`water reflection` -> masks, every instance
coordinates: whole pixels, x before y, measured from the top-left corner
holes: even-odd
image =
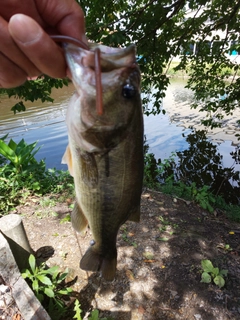
[[[226,201],[238,205],[240,198],[239,199],[240,191],[239,171],[235,171],[235,164],[239,164],[239,148],[236,147],[235,151],[230,154],[233,160],[233,165],[230,167],[224,167],[223,162],[223,157],[219,152],[218,147],[209,140],[206,135],[206,131],[202,131],[191,132],[187,137],[185,137],[188,144],[188,149],[180,152],[176,152],[178,159],[177,165],[174,169],[177,179],[189,184],[195,182],[197,187],[200,188],[205,185],[210,186],[213,193],[217,195],[221,195]]]
[[[204,186],[209,186],[213,194],[222,196],[227,203],[238,204],[240,203],[240,172],[235,170],[235,166],[240,163],[240,148],[236,147],[234,152],[229,153],[234,164],[230,167],[225,167],[223,163],[223,157],[220,153],[217,145],[212,143],[206,135],[206,131],[201,130],[193,131],[187,135],[182,135],[186,142],[188,147],[182,151],[177,151],[174,159],[168,162],[169,166],[165,167],[165,171],[160,174],[156,170],[163,159],[156,159],[152,153],[148,159],[149,163],[148,165],[153,179],[164,184],[169,176],[174,176],[174,181],[180,181],[189,186],[193,183],[195,183],[197,188],[201,188]],[[145,141],[145,152],[149,153],[149,147]]]

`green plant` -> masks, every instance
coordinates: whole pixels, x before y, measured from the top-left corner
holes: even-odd
[[[149,188],[156,189],[158,184],[159,183],[157,179],[158,173],[158,164],[155,158],[153,153],[148,153],[144,155],[144,178],[143,185]]]
[[[179,226],[178,224],[174,223],[173,223],[164,217],[163,216],[159,216],[158,218],[161,223],[161,227],[160,225],[159,228],[160,233],[162,233],[166,232],[170,235],[173,235],[175,231]]]
[[[46,264],[42,264],[38,267],[34,256],[30,254],[29,260],[29,264],[30,268],[23,271],[22,275],[24,279],[28,279],[33,290],[36,296],[39,300],[46,308],[52,319],[59,319],[59,314],[64,314],[67,310],[63,300],[63,296],[69,295],[72,291],[72,289],[63,285],[68,273],[67,269],[63,274],[60,274],[58,265],[47,269]]]
[[[90,320],[111,320],[111,318],[105,318],[107,317],[101,318],[99,316],[99,311],[96,309],[92,311],[89,318],[87,319]]]
[[[74,314],[73,319],[79,320],[83,320],[82,319],[81,315],[82,311],[80,307],[81,306],[78,299],[77,298],[74,302],[74,309],[73,309],[75,313],[75,316]]]
[[[22,201],[25,201],[26,197],[33,193],[41,195],[52,192],[53,193],[61,194],[63,199],[69,197],[69,194],[74,195],[74,186],[73,179],[68,172],[66,172],[54,169],[47,169],[44,160],[38,162],[35,158],[35,154],[40,149],[36,147],[36,142],[29,145],[22,139],[18,144],[12,140],[7,144],[4,140],[8,136],[4,136],[0,141],[0,213],[5,214]],[[55,201],[48,200],[49,198],[45,201],[45,205],[53,205]]]
[[[3,140],[0,139],[0,154],[4,157],[10,162],[10,166],[17,171],[16,172],[16,173],[28,167],[37,162],[35,158],[34,157],[37,152],[40,148],[35,149],[37,142],[35,142],[31,144],[27,144],[23,139],[18,143],[15,142],[11,139],[8,144]]]
[[[136,241],[133,240],[128,237],[134,234],[129,233],[127,230],[126,226],[124,224],[121,228],[122,234],[122,239],[130,245],[136,248],[137,246],[137,245]]]
[[[52,198],[48,197],[43,197],[39,200],[39,204],[43,207],[54,207],[56,204],[56,200]]]
[[[28,280],[36,296],[46,309],[50,316],[52,320],[56,320],[63,319],[63,316],[68,312],[72,312],[70,307],[65,306],[64,297],[70,296],[72,292],[72,288],[67,287],[65,283],[66,278],[68,274],[68,269],[63,273],[59,273],[59,266],[54,266],[48,269],[44,263],[43,263],[38,266],[35,258],[32,254],[29,257],[29,263],[30,269],[25,269],[22,273],[22,277]],[[73,310],[74,314],[73,319],[80,320],[84,320],[81,316],[82,311],[80,307],[80,303],[77,298],[74,302],[74,306]],[[100,318],[98,309],[94,309],[88,318],[84,317],[84,319],[93,320],[113,320],[110,318]]]
[[[210,187],[209,187],[205,185],[201,188],[197,189],[195,183],[192,183],[191,188],[192,198],[204,209],[208,210],[209,212],[213,212],[214,210],[213,206],[212,206],[215,202],[216,201],[214,196],[213,195],[210,191]]]
[[[224,269],[221,270],[220,271],[218,267],[214,267],[211,261],[209,260],[203,260],[202,259],[201,264],[203,270],[201,278],[201,282],[206,283],[211,283],[212,280],[219,288],[222,288],[225,284],[224,276],[227,276],[228,271]]]
[[[81,316],[82,311],[80,307],[80,304],[77,298],[74,303],[74,308],[75,316],[74,314],[73,319],[79,320],[83,320],[83,318]],[[92,310],[90,316],[88,318],[84,317],[84,319],[93,320],[112,320],[112,318],[105,318],[107,317],[101,318],[99,316],[99,311],[97,309],[93,309],[95,310]]]
[[[71,221],[71,217],[70,214],[67,214],[65,217],[60,220],[60,224],[64,223],[69,222]]]

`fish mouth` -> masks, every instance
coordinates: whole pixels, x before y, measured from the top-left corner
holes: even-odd
[[[87,50],[75,45],[70,43],[64,44],[64,48],[72,75],[74,76],[74,72],[76,64],[84,68],[88,68],[95,69],[95,50],[99,49],[101,53],[101,71],[106,72],[123,67],[129,66],[129,67],[136,63],[136,45],[132,44],[125,48],[112,48],[99,44],[93,43],[89,43],[90,50]]]
[[[96,87],[97,85],[95,69],[99,68],[98,72],[101,76],[102,89],[103,93],[112,87],[119,83],[119,79],[126,69],[128,68],[132,69],[136,67],[136,46],[133,44],[125,48],[110,48],[106,46],[93,43],[89,43],[90,50],[84,49],[70,43],[66,43],[64,47],[68,65],[71,73],[71,78],[77,90],[82,93],[83,90],[87,90],[88,94],[96,95]],[[95,54],[97,49],[99,53],[97,64]]]
[[[131,78],[130,74],[135,72],[138,68],[136,62],[136,46],[133,44],[125,48],[110,48],[106,46],[93,43],[89,43],[90,50],[84,49],[70,43],[64,46],[69,67],[71,71],[72,80],[79,95],[81,106],[81,111],[80,120],[83,126],[82,127],[87,129],[93,127],[98,130],[113,131],[116,126],[116,115],[118,118],[118,123],[121,127],[120,121],[125,125],[129,115],[129,111],[123,112],[119,115],[120,110],[113,110],[118,107],[112,105],[112,96],[117,95],[117,91]],[[100,49],[99,64],[98,76],[100,71],[100,76],[97,80],[96,73],[95,51]],[[102,106],[98,107],[99,99]],[[101,81],[101,88],[97,87]]]
[[[132,68],[136,67],[136,48],[134,44],[132,44],[125,48],[114,48],[99,44],[89,42],[88,44],[72,37],[61,35],[51,35],[52,39],[57,42],[62,42],[70,71],[71,73],[67,72],[68,76],[73,80],[76,88],[78,88],[80,71],[81,67],[89,70],[88,74],[91,75],[90,70],[94,70],[95,78],[95,84],[94,81],[94,77],[88,77],[88,84],[96,87],[96,109],[98,115],[103,115],[103,85],[105,86],[109,83],[109,79],[103,76],[103,82],[102,79],[102,75],[114,70],[128,67]]]

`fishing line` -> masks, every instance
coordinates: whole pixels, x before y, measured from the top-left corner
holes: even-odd
[[[81,259],[79,260],[81,260],[83,256],[83,252],[82,252],[78,237],[77,232],[73,229],[74,234],[76,238],[79,249],[80,255],[81,255]],[[85,271],[87,275],[88,280],[90,276],[88,271]]]
[[[96,90],[96,110],[98,115],[102,115],[103,113],[103,102],[102,91],[101,70],[101,52],[99,48],[96,48],[94,52],[95,70]],[[56,42],[65,42],[73,44],[77,46],[86,50],[90,50],[90,49],[87,44],[82,41],[75,38],[69,37],[71,36],[57,35],[50,35],[51,38]]]
[[[51,38],[56,42],[65,42],[73,44],[86,50],[89,50],[89,48],[87,44],[82,41],[75,38],[69,36],[57,35],[50,35],[50,39]]]

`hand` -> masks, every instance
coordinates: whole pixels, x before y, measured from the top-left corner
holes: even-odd
[[[38,76],[44,73],[52,77],[59,78],[66,76],[66,64],[63,51],[49,36],[51,34],[57,34],[70,36],[86,42],[85,36],[84,17],[82,10],[75,0],[1,0],[0,11],[0,87],[6,88],[18,86],[25,82],[28,77],[33,77]]]

